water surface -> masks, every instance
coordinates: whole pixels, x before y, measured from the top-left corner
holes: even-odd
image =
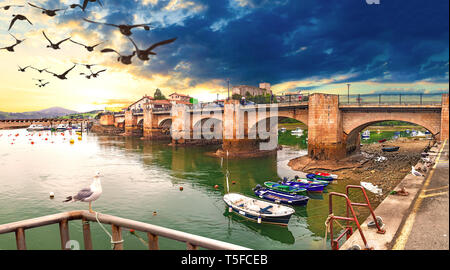
[[[226,191],[225,171],[227,167],[230,173],[230,191],[254,196],[252,188],[269,180],[276,181],[285,176],[292,177],[299,174],[288,167],[287,162],[292,158],[307,154],[305,150],[287,147],[279,151],[277,156],[235,160],[229,160],[207,156],[206,152],[216,151],[217,146],[191,147],[170,147],[167,143],[146,141],[136,138],[84,135],[80,142],[77,135],[68,131],[61,133],[40,132],[30,133],[24,129],[16,130],[0,130],[0,224],[12,222],[71,210],[88,209],[88,203],[62,203],[65,197],[74,194],[83,187],[89,186],[96,172],[100,171],[102,175],[103,194],[93,205],[94,211],[162,226],[255,249],[323,249],[324,223],[328,214],[328,194],[311,194],[311,199],[306,207],[294,207],[296,211],[287,227],[252,222],[228,213],[222,198]],[[26,231],[27,249],[60,249],[58,224]],[[109,236],[93,221],[91,225],[94,249],[111,249]],[[147,248],[137,237],[124,231],[124,249],[143,249]],[[79,241],[83,249],[81,221],[70,221],[70,238]],[[14,233],[0,235],[0,249],[16,249]],[[185,249],[185,244],[160,237],[160,249]],[[344,180],[328,187],[328,191],[344,192]],[[55,192],[55,199],[49,199],[49,192]],[[137,233],[145,239],[145,233]],[[69,139],[75,139],[71,145]],[[218,190],[213,187],[219,185]]]

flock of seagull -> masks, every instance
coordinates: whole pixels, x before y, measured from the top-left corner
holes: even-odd
[[[138,24],[134,25],[122,24],[114,24],[103,22],[98,22],[83,18],[83,20],[89,23],[104,25],[118,28],[121,34],[127,37],[136,49],[130,54],[125,55],[112,48],[104,48],[99,52],[104,53],[110,53],[112,52],[118,55],[117,61],[125,65],[129,65],[132,64],[132,58],[135,56],[142,61],[146,61],[150,60],[150,55],[156,55],[154,48],[174,42],[177,38],[174,38],[158,42],[151,45],[145,49],[139,49],[135,42],[131,37],[133,28],[142,28],[148,32],[150,29],[150,24]],[[48,73],[61,80],[67,80],[67,74],[71,71],[78,65],[82,65],[86,67],[88,71],[79,74],[85,76],[86,79],[97,78],[101,72],[105,72],[106,68],[95,72],[90,68],[96,64],[86,64],[74,63],[74,66],[62,73],[58,74],[48,70],[48,68],[39,69],[29,65],[22,68],[23,67],[18,66],[20,72],[26,72],[27,68],[34,69],[40,73],[44,72]],[[89,3],[97,2],[102,8],[103,6],[100,0],[83,0],[81,4],[72,4],[65,8],[55,9],[47,9],[28,2],[31,7],[42,10],[42,14],[52,17],[56,16],[58,12],[62,11],[66,12],[67,9],[80,8],[84,13]],[[50,43],[45,47],[57,50],[59,50],[62,43],[69,41],[83,47],[89,52],[93,52],[96,47],[106,42],[106,41],[99,42],[93,45],[86,45],[80,42],[74,40],[70,37],[65,38],[57,42],[52,41],[46,33],[42,31],[43,36]],[[27,17],[21,14],[13,14],[8,30],[8,33],[17,21],[21,21],[28,22],[30,25],[34,25]],[[16,38],[13,34],[9,33],[15,40],[15,44],[6,47],[0,48],[0,51],[5,50],[9,52],[14,52],[14,48],[25,40]],[[39,87],[44,87],[50,82],[46,82],[42,79],[32,79],[39,81],[35,85]],[[24,5],[4,5],[0,9],[8,10],[12,7],[24,7]]]

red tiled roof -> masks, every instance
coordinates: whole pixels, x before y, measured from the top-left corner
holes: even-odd
[[[191,97],[189,95],[179,94],[175,92],[175,93],[170,94],[169,96],[176,95],[183,97]]]
[[[165,104],[170,105],[170,101],[168,100],[153,100],[149,103],[154,104]]]
[[[150,99],[151,100],[155,99],[154,98],[150,96],[144,95],[146,96],[144,96],[140,99],[133,103],[126,108],[128,108],[142,100],[146,98]]]

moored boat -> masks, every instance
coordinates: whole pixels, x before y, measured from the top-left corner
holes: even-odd
[[[383,147],[382,150],[384,152],[393,152],[398,151],[400,147],[396,146],[397,147]]]
[[[69,129],[68,128],[68,125],[64,124],[59,124],[56,129],[56,130],[60,131]]]
[[[40,131],[44,130],[44,127],[41,125],[37,125],[33,124],[31,125],[25,130],[30,131]]]
[[[315,172],[315,174],[321,176],[330,177],[334,179],[338,179],[338,175],[334,174],[327,173],[323,172]]]
[[[332,181],[335,179],[329,176],[323,176],[312,173],[309,174],[308,174],[305,176],[309,179],[312,179],[326,181]]]
[[[284,181],[283,183],[284,185],[288,185],[293,187],[302,188],[306,189],[308,192],[323,192],[325,185],[319,184],[313,184],[297,182],[289,181]]]
[[[255,221],[259,223],[269,223],[278,225],[287,226],[291,216],[296,212],[293,208],[273,203],[260,200],[245,196],[241,194],[235,193],[226,193],[223,198],[224,202],[227,204],[229,212],[233,212],[241,216],[250,220]]]
[[[259,197],[266,200],[272,201],[276,203],[279,203],[291,205],[298,205],[302,206],[306,205],[309,199],[309,197],[303,195],[295,194],[290,194],[266,188],[264,188],[259,185],[257,185],[254,189],[254,193]]]
[[[324,185],[326,186],[332,182],[329,181],[317,180],[313,179],[295,178],[291,180],[289,180],[286,178],[284,178],[283,182],[287,181],[296,182],[307,184],[315,184]]]
[[[268,188],[272,190],[278,191],[291,194],[305,194],[307,189],[303,188],[285,185],[279,183],[273,182],[267,181],[269,182],[264,182],[264,185]]]

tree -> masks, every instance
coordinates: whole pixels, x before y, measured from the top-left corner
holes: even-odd
[[[158,88],[155,90],[154,97],[157,100],[165,100],[166,98],[162,93],[160,89]]]
[[[243,97],[239,94],[236,94],[236,93],[232,95],[232,99],[235,100],[239,100],[239,102],[242,98]]]

